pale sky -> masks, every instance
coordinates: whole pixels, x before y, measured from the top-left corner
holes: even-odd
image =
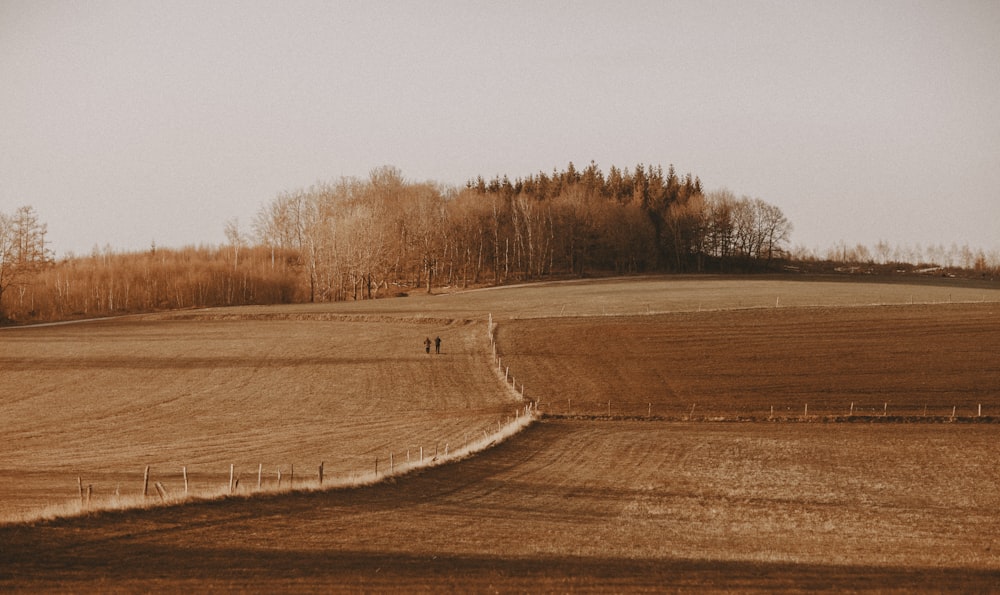
[[[516,2],[88,1],[0,0],[0,211],[8,213],[25,203],[36,208],[56,255],[89,253],[95,245],[127,250],[223,243],[226,221],[236,217],[247,230],[257,209],[279,194],[343,176],[366,177],[375,166],[394,165],[411,181],[433,180],[458,187],[477,175],[517,177],[596,161],[604,169],[655,163],[699,176],[707,189],[724,188],[778,205],[795,226],[791,244],[824,250],[837,243],[964,244],[989,250],[1000,249],[1000,1],[788,1]]]

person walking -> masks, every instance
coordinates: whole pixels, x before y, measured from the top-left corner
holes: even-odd
[[[441,345],[442,341],[440,337],[438,335],[435,340],[435,350],[437,354],[440,354]]]
[[[430,354],[431,341],[429,337],[427,337],[424,342],[425,346],[425,353]]]

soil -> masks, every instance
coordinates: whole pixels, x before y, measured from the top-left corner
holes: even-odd
[[[1000,423],[956,423],[997,415],[1000,291],[973,286],[664,278],[553,284],[349,304],[228,309],[137,317],[77,325],[3,330],[0,345],[0,417],[5,420],[0,495],[8,522],[0,525],[0,591],[61,592],[99,591],[550,592],[779,591],[990,592],[1000,584],[1000,470]],[[464,442],[498,422],[518,401],[497,379],[485,330],[489,315],[497,323],[502,360],[548,414],[575,414],[581,419],[547,418],[480,455],[365,486],[291,492],[245,492],[172,505],[80,513],[77,477],[101,493],[139,489],[145,464],[173,495],[181,489],[180,467],[185,464],[197,485],[224,486],[231,464],[255,485],[259,462],[269,470],[313,474],[320,461],[335,478],[365,473],[375,459]],[[62,501],[69,516],[10,523],[31,506]],[[824,415],[885,423],[763,423],[768,418],[814,422]],[[445,339],[441,356],[423,354],[424,337]],[[743,417],[760,423],[713,423]]]
[[[284,481],[316,479],[321,462],[328,482],[371,473],[378,457],[387,466],[391,455],[397,463],[460,447],[514,414],[520,403],[499,384],[489,360],[485,321],[345,322],[318,320],[171,320],[140,318],[55,327],[4,330],[0,347],[0,369],[4,369],[0,417],[5,420],[3,457],[0,463],[0,518],[28,514],[37,509],[78,501],[79,483],[103,501],[142,494],[146,466],[150,466],[150,491],[158,480],[173,495],[184,492],[184,467],[193,493],[211,493],[228,484],[231,464],[243,488],[256,488],[259,469],[264,484],[275,485],[280,470]],[[423,342],[426,337],[443,337],[442,354],[425,354]]]
[[[553,421],[542,422],[481,456],[367,488],[207,502],[171,508],[107,513],[31,525],[0,527],[0,588],[55,591],[106,590],[198,590],[487,591],[796,591],[989,591],[1000,581],[1000,527],[996,432],[993,426],[737,424]]]
[[[510,321],[498,333],[503,358],[518,375],[531,380],[527,395],[541,402],[543,411],[554,414],[715,418],[737,419],[804,418],[823,416],[891,416],[910,420],[963,418],[1000,415],[1000,307],[994,304],[933,305],[836,308],[778,308],[623,317],[605,317]]]

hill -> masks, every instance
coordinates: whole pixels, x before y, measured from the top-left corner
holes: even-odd
[[[74,325],[3,331],[0,358],[14,388],[0,400],[19,450],[5,453],[4,502],[43,492],[73,501],[76,476],[89,465],[105,491],[119,477],[134,490],[151,455],[168,468],[187,465],[211,485],[225,485],[229,462],[255,473],[260,460],[272,468],[291,460],[312,471],[318,459],[340,473],[370,468],[374,454],[464,440],[512,408],[513,398],[495,377],[483,322],[493,314],[503,360],[552,414],[564,393],[645,405],[689,407],[690,395],[698,394],[697,408],[756,415],[771,400],[822,397],[836,410],[849,398],[892,399],[892,406],[931,397],[981,399],[989,413],[994,383],[997,291],[942,282],[916,285],[717,278],[650,278],[537,285],[374,302],[192,311]],[[0,526],[0,589],[15,590],[364,590],[662,591],[667,590],[989,590],[999,581],[997,424],[919,423],[904,424],[734,423],[605,420],[549,418],[481,455],[370,486],[216,499],[172,507],[92,513],[70,518]],[[441,334],[446,350],[440,357],[422,353],[422,338]],[[614,349],[593,349],[591,336]],[[166,487],[179,490],[176,470]]]

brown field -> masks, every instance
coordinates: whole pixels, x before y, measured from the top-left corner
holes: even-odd
[[[422,447],[428,458],[446,447],[457,448],[514,413],[518,403],[500,386],[489,363],[486,322],[432,320],[423,322],[341,322],[326,320],[165,320],[142,317],[84,324],[5,330],[0,355],[4,376],[0,413],[6,424],[0,479],[0,513],[25,513],[42,505],[61,504],[76,496],[78,477],[101,498],[141,494],[145,466],[150,465],[152,478],[176,495],[183,490],[182,467],[187,466],[190,481],[204,492],[228,485],[230,463],[244,476],[243,485],[256,487],[258,466],[263,464],[269,483],[276,483],[279,468],[288,479],[294,465],[300,479],[317,477],[319,464],[324,462],[326,478],[360,475],[373,471],[375,457],[405,461],[407,449],[415,459]],[[442,354],[425,355],[422,341],[440,335],[444,341]]]
[[[175,495],[181,490],[180,467],[187,465],[193,484],[211,496],[227,483],[230,463],[243,473],[240,495],[172,506],[109,511],[0,526],[0,590],[222,590],[461,591],[882,590],[991,591],[1000,586],[1000,470],[1000,423],[752,423],[547,419],[482,454],[368,486],[253,495],[260,462],[273,489],[278,468],[312,482],[319,462],[343,484],[370,474],[374,459],[459,448],[513,414],[519,402],[496,378],[485,331],[489,313],[499,323],[498,346],[504,361],[546,412],[603,416],[610,400],[613,415],[684,419],[739,416],[796,418],[807,401],[812,415],[843,414],[853,401],[859,416],[888,412],[890,418],[957,415],[969,422],[980,402],[986,417],[1000,409],[1000,291],[990,286],[940,281],[921,285],[763,280],[666,278],[554,284],[362,303],[196,311],[0,332],[0,416],[5,425],[0,472],[0,518],[32,518],[46,504],[78,511],[77,477],[94,488],[95,498],[140,491],[144,465]],[[420,344],[426,335],[444,338],[444,354],[427,357]]]
[[[513,591],[658,591],[679,589],[758,590],[991,590],[1000,578],[1000,478],[994,464],[1000,451],[994,426],[907,424],[705,424],[700,423],[545,421],[483,455],[375,487],[191,504],[183,507],[95,515],[57,523],[2,528],[5,567],[0,586],[52,590],[171,590],[191,586],[200,590]]]
[[[621,317],[520,320],[503,325],[498,334],[504,359],[523,377],[532,379],[531,396],[541,400],[543,412],[582,415],[608,415],[621,416],[686,417],[694,407],[695,417],[772,417],[804,417],[826,416],[851,414],[871,416],[939,417],[962,416],[1000,416],[1000,309],[997,304],[943,304],[911,306],[878,306],[859,308],[779,308]]]

